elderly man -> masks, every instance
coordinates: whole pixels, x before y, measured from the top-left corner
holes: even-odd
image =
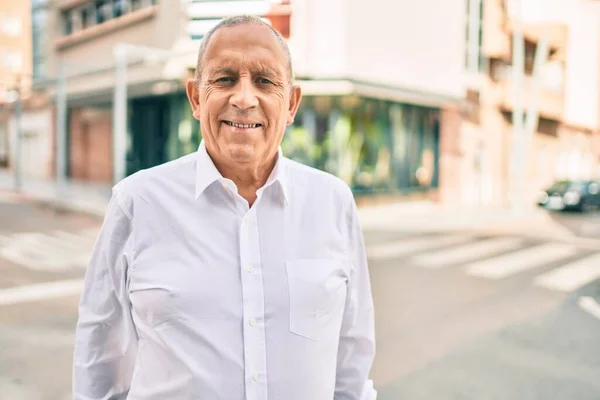
[[[76,334],[73,381],[74,399],[187,400],[374,400],[377,395],[368,376],[374,355],[374,322],[373,305],[364,246],[352,193],[344,183],[333,176],[288,160],[279,149],[286,126],[292,123],[301,99],[300,87],[294,86],[289,50],[279,34],[256,17],[235,17],[223,21],[206,36],[199,53],[196,79],[188,82],[187,91],[193,114],[201,123],[203,141],[196,153],[134,175],[117,184],[87,272]]]

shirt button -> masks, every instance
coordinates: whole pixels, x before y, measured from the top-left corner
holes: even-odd
[[[251,380],[255,382],[258,381],[258,374],[255,374],[251,376]]]
[[[249,265],[248,266],[247,264],[246,269],[248,273],[252,273],[253,272],[253,268]]]
[[[249,325],[251,326],[255,326],[256,324],[256,320],[254,319],[250,319],[249,321]]]

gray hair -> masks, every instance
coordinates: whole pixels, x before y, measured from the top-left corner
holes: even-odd
[[[287,65],[286,65],[289,83],[293,82],[294,76],[293,77],[292,59],[290,50],[283,36],[275,29],[270,25],[259,18],[254,16],[243,15],[223,19],[215,26],[209,30],[203,38],[199,49],[195,74],[195,80],[198,85],[200,84],[201,80],[203,58],[210,40],[216,31],[222,28],[247,24],[252,25],[265,26],[269,28],[275,35],[287,59]]]

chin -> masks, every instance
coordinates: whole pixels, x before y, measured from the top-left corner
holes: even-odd
[[[256,157],[256,153],[253,145],[246,144],[231,144],[229,147],[229,154],[230,158],[236,161],[241,162],[248,162],[253,161]]]

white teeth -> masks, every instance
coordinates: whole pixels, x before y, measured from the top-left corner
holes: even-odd
[[[234,123],[227,121],[226,122],[227,124],[234,127],[247,129],[251,128],[255,128],[259,126],[259,124],[242,124]]]

